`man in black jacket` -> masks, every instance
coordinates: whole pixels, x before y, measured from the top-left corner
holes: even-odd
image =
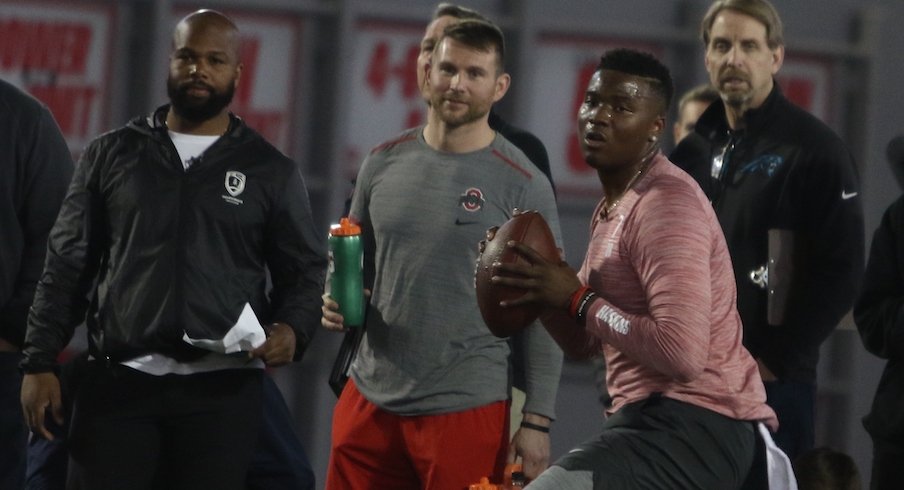
[[[873,462],[870,488],[875,490],[899,488],[904,480],[904,412],[904,314],[904,194],[887,208],[873,236],[862,289],[854,307],[854,319],[866,350],[887,361],[876,391],[870,412],[862,421],[873,442]],[[888,159],[900,187],[904,190],[904,163],[897,145],[901,140],[893,140],[887,151]]]
[[[25,449],[28,428],[24,425],[19,396],[22,377],[18,365],[21,359],[20,348],[24,340],[28,309],[32,302],[35,287],[43,267],[48,235],[56,217],[72,175],[73,167],[68,147],[50,112],[43,104],[7,82],[0,80],[0,155],[0,265],[0,438],[3,442],[3,451],[0,455],[0,488],[21,488],[25,472]]]
[[[262,366],[279,366],[300,357],[317,325],[326,260],[322,242],[313,225],[307,194],[298,167],[227,110],[241,73],[237,27],[224,15],[205,9],[186,16],[175,28],[167,87],[171,104],[96,139],[86,148],[50,239],[47,263],[36,293],[24,346],[22,401],[28,424],[37,436],[53,438],[45,425],[45,414],[61,422],[59,383],[56,376],[56,357],[80,321],[87,321],[92,362],[76,396],[70,432],[70,482],[85,488],[149,488],[152,482],[164,488],[242,489],[260,424]]]
[[[853,158],[843,142],[823,123],[785,99],[773,77],[782,64],[784,52],[781,19],[768,0],[720,0],[713,3],[702,22],[702,36],[706,47],[705,63],[712,85],[718,89],[722,100],[711,104],[695,125],[695,134],[684,139],[671,155],[674,162],[692,174],[713,202],[728,243],[738,286],[738,304],[744,327],[744,344],[757,360],[767,393],[767,403],[776,411],[781,426],[774,440],[791,458],[814,446],[815,379],[819,348],[852,305],[863,268],[863,221],[859,185]]]

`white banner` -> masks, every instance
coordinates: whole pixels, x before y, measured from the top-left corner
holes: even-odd
[[[84,5],[74,5],[69,2],[42,2],[31,0],[0,3],[0,77],[30,93],[45,103],[52,112],[72,151],[77,152],[105,128],[108,108],[107,95],[110,66],[114,11],[112,7]]]
[[[417,86],[416,69],[419,46],[424,30],[424,25],[390,23],[386,22],[360,22],[356,27],[356,32],[350,65],[352,69],[352,86],[342,141],[342,164],[347,178],[353,179],[362,160],[371,149],[407,128],[425,123],[425,106]]]
[[[786,56],[782,66],[776,76],[784,94],[789,100],[806,110],[827,124],[831,124],[831,76],[829,63],[815,58]]]

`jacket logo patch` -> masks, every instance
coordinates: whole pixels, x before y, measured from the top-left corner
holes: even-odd
[[[227,191],[231,196],[236,197],[242,193],[245,187],[246,177],[243,173],[236,171],[227,171],[225,178],[225,187]]]
[[[225,177],[225,181],[224,185],[226,190],[229,195],[222,195],[223,200],[231,204],[238,205],[243,204],[243,200],[237,197],[245,190],[246,176],[242,173],[238,171],[227,171]]]
[[[485,201],[482,191],[479,189],[472,187],[467,189],[464,193],[460,195],[459,204],[466,210],[470,212],[477,212],[482,208]]]

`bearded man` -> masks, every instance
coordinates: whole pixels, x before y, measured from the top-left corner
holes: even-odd
[[[260,425],[263,367],[284,365],[301,355],[316,326],[327,258],[313,221],[306,190],[298,166],[227,110],[241,75],[238,30],[232,21],[216,11],[204,10],[187,15],[175,28],[167,88],[172,103],[94,140],[85,150],[50,238],[45,268],[28,321],[24,347],[22,401],[28,425],[36,436],[53,439],[44,417],[63,422],[56,358],[81,322],[87,321],[91,361],[75,399],[69,436],[69,487],[94,488],[243,489]]]

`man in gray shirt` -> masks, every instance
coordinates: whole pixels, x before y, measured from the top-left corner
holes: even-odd
[[[538,323],[523,331],[526,391],[525,424],[508,443],[509,343],[488,332],[477,308],[472,279],[478,244],[487,229],[508,220],[514,208],[540,210],[560,243],[558,216],[550,183],[523,153],[488,127],[489,108],[505,94],[511,80],[503,68],[504,49],[501,30],[488,22],[467,20],[449,27],[435,48],[427,79],[432,109],[426,126],[412,129],[373,150],[361,167],[351,208],[351,218],[362,225],[365,248],[366,283],[372,290],[366,335],[351,370],[351,377],[335,408],[327,488],[462,488],[488,475],[499,477],[504,463],[521,457],[528,478],[547,467],[549,452],[548,426],[551,421],[563,354]],[[335,301],[325,296],[323,326],[332,330],[344,329]]]

